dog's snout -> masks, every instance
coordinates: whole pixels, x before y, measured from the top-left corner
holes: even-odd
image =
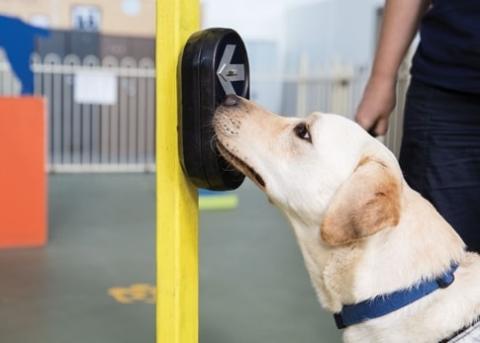
[[[238,105],[240,101],[240,98],[237,96],[233,94],[229,94],[225,99],[223,103],[224,106],[226,106],[230,107]]]

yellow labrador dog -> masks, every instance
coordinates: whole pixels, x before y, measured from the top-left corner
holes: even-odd
[[[477,254],[466,252],[463,241],[427,200],[409,187],[403,177],[397,161],[391,152],[354,122],[338,115],[315,113],[306,118],[286,118],[273,114],[242,98],[229,96],[217,110],[213,122],[219,151],[231,163],[250,178],[268,197],[270,201],[285,213],[292,225],[314,288],[323,307],[333,313],[338,327],[344,329],[344,342],[480,342],[478,319],[480,315],[480,258]]]

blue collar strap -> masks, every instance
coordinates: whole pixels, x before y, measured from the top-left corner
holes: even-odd
[[[334,314],[334,318],[338,329],[342,329],[352,325],[383,316],[402,308],[418,300],[439,289],[447,288],[455,281],[454,273],[458,267],[457,263],[451,265],[450,269],[434,280],[423,281],[413,287],[404,289],[363,301],[359,303],[350,305],[344,305],[341,312]]]

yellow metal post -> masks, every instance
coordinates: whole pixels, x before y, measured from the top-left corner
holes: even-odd
[[[156,65],[157,87],[156,100],[157,108],[156,133],[157,203],[157,310],[156,323],[157,331],[156,343],[198,343],[198,203],[197,192],[184,176],[179,162],[177,122],[178,100],[177,68],[181,51],[190,34],[199,29],[199,0],[157,0],[157,28]]]

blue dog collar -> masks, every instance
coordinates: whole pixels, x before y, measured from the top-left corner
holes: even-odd
[[[350,305],[344,305],[340,312],[334,314],[335,323],[338,329],[342,329],[352,325],[383,316],[402,308],[418,300],[439,289],[447,288],[455,281],[454,273],[458,267],[458,263],[453,263],[450,269],[434,280],[423,281],[413,287],[404,289],[387,294],[378,296],[372,299],[368,299],[359,303]]]

